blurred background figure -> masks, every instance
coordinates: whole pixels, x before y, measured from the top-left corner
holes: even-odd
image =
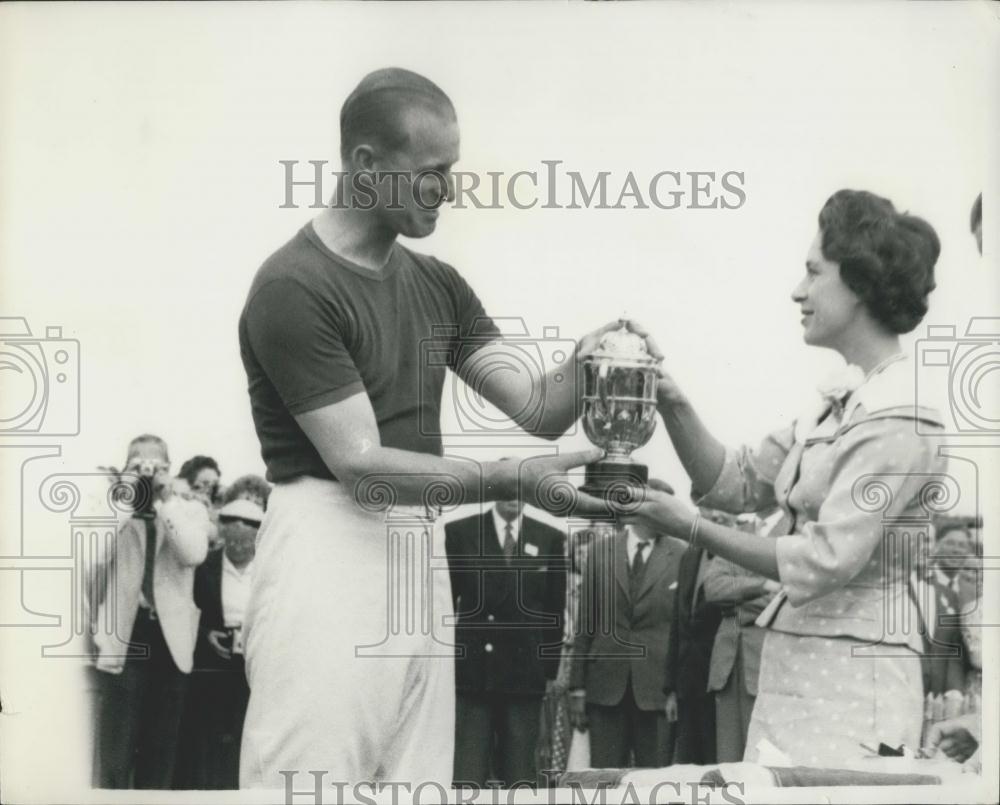
[[[195,574],[194,599],[201,612],[194,668],[182,732],[182,754],[174,787],[185,789],[238,789],[239,756],[243,725],[249,694],[245,673],[242,632],[243,617],[249,596],[257,534],[265,509],[254,500],[238,498],[223,505],[219,512],[219,529],[224,545],[210,552]]]
[[[959,599],[961,632],[967,660],[967,670],[965,680],[965,699],[963,707],[964,712],[979,714],[981,710],[982,684],[982,637],[984,604],[983,597],[982,544],[976,545],[976,553],[959,573]]]
[[[974,546],[970,532],[963,525],[949,524],[942,527],[938,534],[931,555],[935,582],[939,588],[946,588],[954,594],[953,605],[957,610],[957,598],[959,587],[959,571],[966,566],[967,560],[974,555]]]
[[[711,556],[696,546],[689,546],[681,556],[678,571],[678,581],[665,666],[666,718],[676,721],[674,763],[707,764],[716,762],[715,694],[708,690],[709,667],[715,638],[721,617],[721,607],[705,598],[704,581]],[[724,512],[701,507],[702,518],[724,525],[733,526],[736,518]]]
[[[221,472],[217,463],[214,459],[208,456],[196,455],[183,463],[177,477],[185,482],[193,494],[202,499],[208,505],[213,524],[217,521],[218,507],[221,503],[220,490],[220,482]],[[216,528],[209,547],[213,550],[222,546],[221,536]]]
[[[720,557],[715,557],[708,564],[703,583],[705,600],[720,607],[721,619],[712,649],[707,690],[715,695],[716,762],[739,762],[743,760],[748,730],[756,697],[761,655],[766,630],[756,625],[755,621],[780,587],[780,583],[756,574]],[[752,515],[738,517],[738,527],[750,533],[767,535],[787,533],[787,519],[780,507],[762,518]]]
[[[257,475],[250,474],[241,476],[225,489],[222,495],[222,501],[223,505],[239,499],[251,500],[262,509],[266,511],[267,502],[272,486],[263,478]]]
[[[654,767],[669,765],[673,752],[673,724],[666,720],[663,680],[683,543],[639,525],[629,526],[599,538],[588,553],[581,588],[580,617],[574,637],[569,691],[572,723],[577,730],[590,730],[590,765],[595,768]]]
[[[928,757],[934,757],[939,752],[954,761],[965,764],[969,770],[977,773],[981,773],[981,756],[979,749],[981,738],[981,722],[978,714],[972,713],[944,720],[937,723],[930,729],[923,745]]]
[[[958,619],[959,606],[957,570],[953,581],[942,568],[942,562],[950,566],[954,563],[952,555],[964,556],[965,539],[961,535],[963,529],[953,530],[955,526],[943,526],[941,534],[950,533],[946,543],[931,544],[933,537],[927,532],[917,545],[912,585],[925,632],[921,666],[924,695],[924,721],[922,731],[924,741],[934,723],[962,711],[968,664],[968,653],[964,646]]]
[[[456,619],[455,642],[462,653],[455,661],[456,710],[454,774],[455,784],[470,783],[484,788],[489,780],[499,780],[506,786],[537,784],[539,773],[536,762],[543,697],[558,672],[566,597],[566,537],[558,530],[524,514],[521,500],[498,501],[484,513],[447,523],[445,533]]]
[[[970,222],[970,230],[975,238],[979,252],[982,256],[982,192],[977,197],[972,208]]]
[[[567,552],[570,564],[567,576],[566,603],[564,617],[563,646],[556,678],[543,702],[542,733],[540,740],[539,767],[542,772],[560,773],[567,769],[575,732],[570,721],[569,704],[569,693],[574,637],[579,618],[581,580],[588,550],[597,536],[599,530],[592,528],[583,528],[572,532],[568,541]],[[587,736],[581,735],[582,740],[587,740]]]
[[[221,472],[217,463],[213,458],[201,455],[196,455],[183,463],[177,476],[185,480],[193,493],[204,496],[214,505],[218,500]]]
[[[192,595],[194,568],[204,560],[214,528],[202,499],[193,499],[185,481],[171,482],[167,445],[160,437],[149,434],[136,437],[129,445],[125,472],[135,479],[132,489],[133,514],[120,525],[111,556],[98,556],[96,599],[88,603],[98,622],[116,624],[114,630],[96,630],[93,635],[100,682],[99,735],[99,784],[101,788],[170,788],[173,779],[179,729],[197,633],[197,614]],[[115,638],[130,635],[128,646]]]

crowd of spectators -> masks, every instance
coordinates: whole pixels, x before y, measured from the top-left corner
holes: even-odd
[[[639,527],[596,526],[564,535],[526,514],[515,500],[447,525],[447,544],[456,617],[458,707],[455,784],[534,785],[571,766],[625,767],[741,761],[757,690],[764,630],[756,621],[780,586],[702,549]],[[173,478],[166,443],[149,433],[131,441],[123,479],[132,485],[133,513],[121,523],[115,549],[97,568],[91,608],[96,623],[112,604],[129,641],[114,641],[94,629],[95,665],[99,680],[97,781],[106,788],[238,789],[241,733],[249,695],[243,660],[242,617],[250,592],[256,539],[271,488],[260,476],[245,475],[224,486],[218,462],[200,454],[186,461]],[[943,740],[939,725],[960,716],[977,730],[981,695],[982,544],[975,523],[948,521],[930,530],[914,552],[911,590],[918,602],[924,639],[924,743]],[[787,533],[788,522],[781,509],[737,517],[703,507],[705,519],[765,536]]]
[[[120,500],[131,501],[131,514],[123,519],[110,551],[97,559],[90,591],[94,663],[97,677],[96,782],[101,788],[178,789],[234,789],[238,787],[239,749],[249,691],[243,667],[242,617],[249,596],[256,539],[271,488],[260,476],[246,475],[223,487],[220,467],[212,457],[197,455],[184,462],[175,478],[171,476],[168,445],[156,435],[142,434],[129,443],[124,472],[112,472]],[[114,629],[98,629],[100,623],[113,623]]]

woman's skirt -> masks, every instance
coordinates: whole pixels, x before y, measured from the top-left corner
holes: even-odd
[[[923,706],[923,694],[920,655],[907,647],[891,645],[867,646],[856,638],[800,636],[770,630],[763,647],[758,688],[744,759],[751,762],[761,762],[762,750],[766,759],[767,742],[785,754],[794,765],[835,767],[871,756],[863,744],[877,748],[880,741],[895,748],[904,743],[913,750],[919,746]]]

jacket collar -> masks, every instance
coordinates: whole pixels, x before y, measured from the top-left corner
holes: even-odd
[[[942,427],[945,423],[939,412],[934,409],[919,405],[916,396],[916,377],[912,362],[907,356],[901,355],[869,376],[864,383],[851,393],[846,402],[837,432],[868,419],[893,417],[920,420]],[[812,435],[830,407],[825,400],[821,400],[795,422],[795,441],[803,442]],[[830,433],[831,438],[836,434]]]

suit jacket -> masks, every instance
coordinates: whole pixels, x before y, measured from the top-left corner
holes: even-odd
[[[668,649],[665,661],[664,693],[676,693],[678,699],[689,701],[705,695],[714,640],[721,618],[721,609],[717,604],[707,601],[702,585],[695,589],[698,570],[704,551],[693,546],[685,550],[679,561],[677,596],[673,612]]]
[[[588,704],[614,706],[621,703],[630,680],[636,705],[647,712],[664,708],[663,674],[669,642],[670,624],[673,616],[675,591],[683,542],[667,537],[659,537],[651,551],[634,601],[631,596],[625,535],[608,534],[596,540],[588,552],[581,584],[580,614],[571,655],[570,687],[585,689]]]
[[[172,657],[179,670],[187,674],[191,671],[199,614],[193,599],[194,568],[205,559],[211,527],[207,511],[201,503],[175,496],[158,506],[155,522],[156,532],[156,553],[153,581],[156,614]],[[111,673],[121,673],[128,656],[139,656],[139,650],[128,645],[138,609],[146,555],[146,530],[144,520],[132,516],[120,525],[109,555],[99,557],[96,570],[101,581],[97,586],[98,600],[92,603],[98,625],[113,624],[114,628],[94,629],[94,641],[97,651],[96,668]]]
[[[720,606],[722,618],[715,636],[710,663],[707,690],[716,691],[724,689],[734,669],[737,655],[743,663],[746,692],[756,697],[761,653],[766,630],[755,625],[755,621],[773,596],[764,590],[764,578],[720,557],[713,557],[704,576],[704,588],[706,600]]]
[[[224,547],[220,547],[209,552],[203,564],[196,569],[194,579],[194,601],[200,612],[198,634],[194,657],[194,666],[196,670],[233,670],[234,664],[220,657],[207,642],[207,632],[214,630],[225,630],[225,625],[222,598],[222,576]]]
[[[460,654],[455,663],[457,691],[544,695],[547,680],[556,678],[562,643],[568,560],[565,555],[565,537],[560,531],[523,515],[516,556],[508,565],[497,535],[491,509],[482,515],[465,518],[445,525],[446,543],[456,615],[456,641]]]
[[[925,693],[942,694],[950,690],[964,691],[968,661],[958,617],[959,605],[957,594],[947,585],[933,577],[923,584],[915,585],[914,590],[929,636],[926,642],[926,650],[921,659]],[[933,607],[925,598],[929,596],[934,596]],[[931,622],[931,611],[935,622]]]

